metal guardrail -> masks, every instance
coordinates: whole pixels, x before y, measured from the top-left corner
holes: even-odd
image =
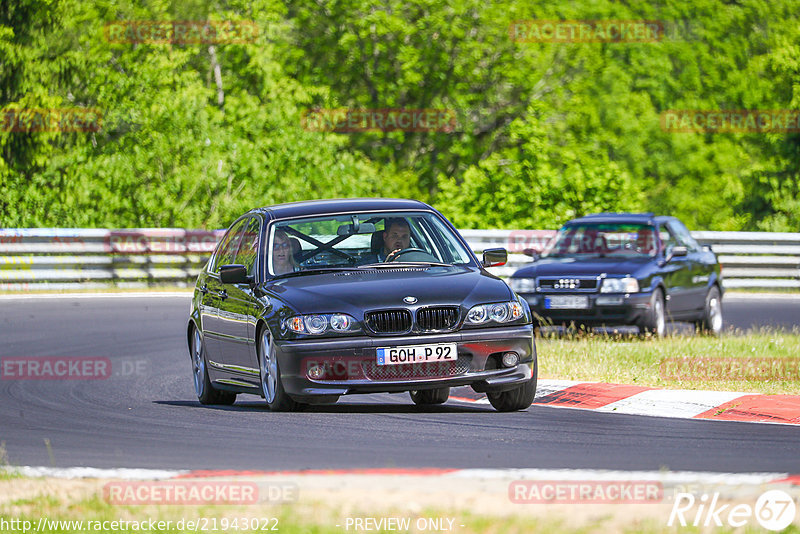
[[[174,229],[0,229],[0,290],[54,290],[84,288],[126,287],[137,288],[165,285],[188,287],[192,285],[198,273],[224,232],[220,230],[214,231]],[[800,288],[800,233],[728,232],[692,232],[699,243],[711,245],[723,266],[723,278],[725,288]],[[461,230],[473,250],[480,254],[485,248],[502,247],[509,251],[509,261],[505,266],[489,269],[499,276],[506,277],[531,262],[531,258],[521,252],[526,249],[541,249],[556,232],[551,230]]]

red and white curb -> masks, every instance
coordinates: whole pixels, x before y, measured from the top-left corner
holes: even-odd
[[[34,478],[45,477],[64,479],[99,479],[152,480],[221,478],[296,477],[336,476],[433,477],[486,480],[495,479],[525,480],[596,481],[609,481],[648,480],[661,482],[666,486],[694,484],[708,484],[732,486],[761,486],[771,484],[779,484],[789,486],[800,486],[800,475],[774,472],[752,473],[729,473],[686,471],[628,471],[618,470],[572,469],[505,468],[495,469],[471,468],[464,469],[448,468],[363,468],[341,469],[275,470],[177,470],[120,468],[106,469],[87,467],[60,468],[25,466],[18,467],[6,466],[0,471]]]
[[[558,380],[539,380],[534,404],[544,406],[587,409],[603,412],[664,417],[787,424],[800,425],[800,395],[764,395],[736,392],[685,390],[667,390],[620,384]],[[471,398],[455,395],[450,398],[455,401],[482,404],[490,404],[486,397]]]

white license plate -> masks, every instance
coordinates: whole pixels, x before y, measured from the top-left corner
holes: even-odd
[[[452,361],[457,360],[457,343],[450,343],[448,344],[435,344],[413,345],[394,347],[383,347],[377,348],[377,365],[390,365],[409,364],[426,362]]]
[[[544,307],[547,309],[585,309],[589,308],[589,301],[588,296],[553,296],[544,298]]]

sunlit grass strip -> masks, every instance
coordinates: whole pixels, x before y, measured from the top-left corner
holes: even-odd
[[[787,332],[766,329],[746,334],[727,334],[719,337],[676,335],[659,339],[620,335],[592,334],[567,335],[552,333],[537,337],[540,378],[620,383],[672,389],[695,389],[751,392],[767,394],[800,394],[800,377],[797,372],[800,355],[800,329]],[[763,375],[759,376],[752,361],[731,365],[730,360],[738,358],[746,360],[785,359],[785,364],[762,365]],[[671,372],[670,362],[683,362],[680,373]],[[697,368],[696,377],[685,371]]]

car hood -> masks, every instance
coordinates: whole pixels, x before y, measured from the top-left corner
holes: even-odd
[[[597,276],[604,273],[613,276],[634,275],[641,269],[654,260],[649,257],[634,258],[604,257],[593,257],[589,258],[546,258],[535,261],[534,263],[515,272],[514,277],[565,276]]]
[[[285,302],[298,313],[329,313],[338,311],[359,315],[359,310],[413,307],[433,305],[458,305],[471,306],[478,303],[500,302],[512,299],[514,295],[503,281],[487,272],[476,268],[455,266],[434,266],[421,269],[381,269],[314,274],[308,274],[281,279],[266,285],[264,290]],[[417,302],[410,305],[402,300],[408,296],[416,297]]]

